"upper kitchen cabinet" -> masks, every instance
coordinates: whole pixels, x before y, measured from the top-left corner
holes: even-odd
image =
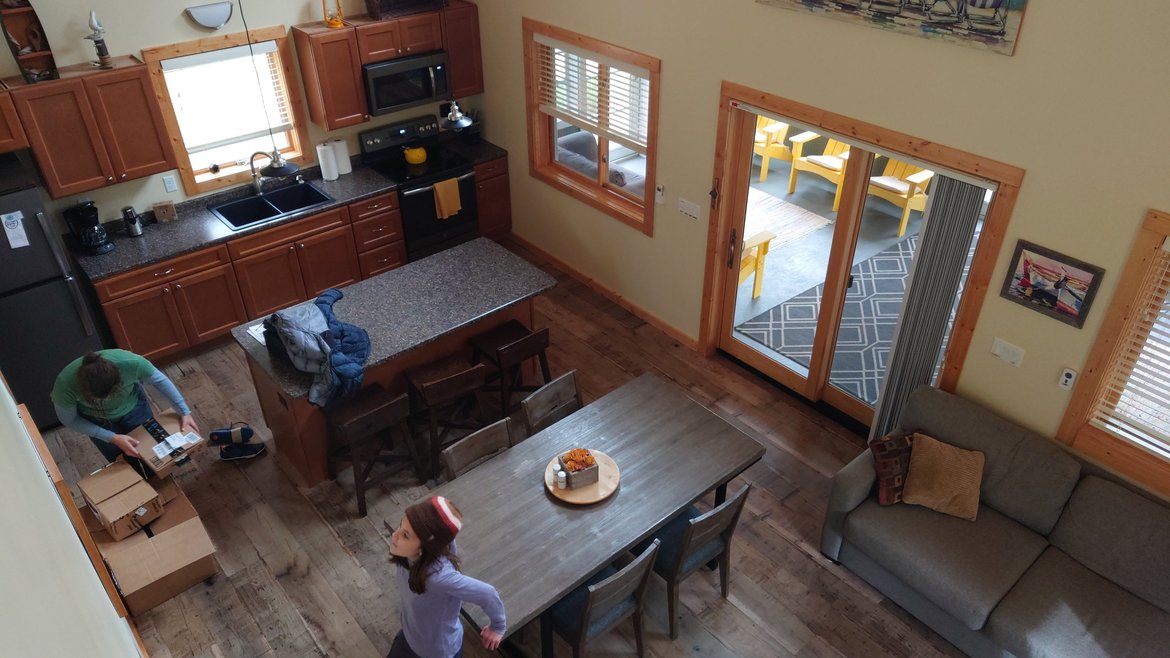
[[[8,152],[28,147],[28,142],[12,100],[8,93],[0,93],[0,152]]]
[[[116,58],[114,70],[89,73],[89,64],[61,69],[62,79],[13,89],[11,96],[32,150],[51,196],[57,198],[87,191],[175,168],[175,159],[149,80],[146,67],[130,57]]]
[[[369,119],[363,82],[357,36],[353,28],[329,29],[321,22],[291,28],[310,110],[310,117],[313,122],[330,130],[361,124]]]
[[[439,14],[435,12],[428,12],[396,19],[376,20],[363,16],[352,19],[357,37],[361,63],[366,64],[390,60],[395,58],[426,53],[443,48],[442,25]]]
[[[449,73],[453,98],[460,98],[483,93],[484,87],[478,14],[477,5],[461,0],[453,0],[441,11],[445,49],[448,56]]]

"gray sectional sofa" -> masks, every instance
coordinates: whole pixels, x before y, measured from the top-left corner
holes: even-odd
[[[822,553],[850,569],[970,656],[1103,656],[1170,656],[1170,506],[1140,493],[1089,464],[1079,461],[1054,443],[963,398],[924,386],[913,393],[898,422],[901,430],[915,430],[964,449],[984,452],[985,462],[977,521],[970,522],[909,504],[877,505],[872,454],[867,450],[835,475],[822,534]]]
[[[557,161],[591,179],[596,179],[598,175],[597,155],[598,147],[596,138],[588,132],[579,131],[557,138]],[[613,162],[609,167],[609,182],[625,190],[638,198],[644,198],[645,179],[643,175]]]

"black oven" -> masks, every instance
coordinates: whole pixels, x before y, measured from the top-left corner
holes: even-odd
[[[410,107],[450,98],[446,52],[439,51],[429,54],[364,65],[363,71],[370,115],[380,115]]]
[[[445,148],[441,142],[436,117],[424,116],[365,131],[359,135],[363,163],[385,176],[397,186],[407,259],[413,261],[478,237],[478,222],[477,193],[473,164],[465,158]],[[455,180],[459,193],[460,211],[442,219],[438,217],[435,201],[435,183]],[[427,152],[426,161],[420,164],[407,164],[402,150],[406,147],[424,147]]]

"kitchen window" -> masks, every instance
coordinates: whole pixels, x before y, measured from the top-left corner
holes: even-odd
[[[150,67],[172,138],[178,138],[177,153],[185,191],[190,195],[236,184],[250,180],[249,158],[257,151],[271,153],[274,146],[289,160],[302,164],[308,140],[301,114],[300,103],[290,82],[295,79],[289,67],[292,59],[284,28],[280,26],[253,30],[251,47],[244,32],[216,40],[216,49],[204,50],[200,41],[144,50],[143,55]],[[257,156],[257,169],[267,163],[267,159]]]
[[[1152,210],[1147,214],[1084,372],[1076,387],[1059,434],[1077,450],[1166,496],[1170,496],[1170,312],[1170,214]]]
[[[529,145],[532,176],[652,236],[660,59],[527,18],[523,22],[526,71]]]

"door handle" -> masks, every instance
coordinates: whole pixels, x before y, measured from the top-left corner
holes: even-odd
[[[736,228],[733,228],[731,234],[729,242],[727,260],[727,268],[732,270],[734,263],[734,258],[736,250],[737,240],[737,232]]]
[[[81,321],[87,337],[95,334],[95,327],[86,307],[82,292],[78,283],[73,276],[65,276],[64,280],[71,297],[75,310]]]
[[[402,196],[410,196],[434,190],[433,185],[401,192]],[[469,172],[469,173],[456,177],[455,181],[462,181],[475,176],[474,172]]]

